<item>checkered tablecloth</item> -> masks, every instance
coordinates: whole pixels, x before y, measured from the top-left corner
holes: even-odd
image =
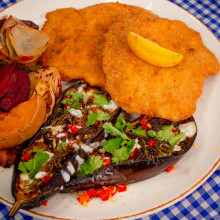
[[[198,189],[188,196],[175,204],[163,210],[152,215],[137,219],[138,220],[144,220],[153,219],[151,220],[164,219],[162,220],[170,219],[175,220],[184,219],[196,220],[205,219],[210,220],[208,219],[220,220],[220,166],[214,173],[212,176],[207,179],[205,183],[201,185]],[[192,14],[204,23],[215,34],[218,39],[220,39],[220,0],[169,0],[172,2],[180,6]],[[9,219],[7,215],[8,215],[9,209],[4,205],[0,203],[0,219]],[[18,1],[19,0],[0,0],[0,11],[4,8],[6,8],[10,5]],[[33,218],[28,216],[21,213],[16,214],[16,220],[33,220]]]

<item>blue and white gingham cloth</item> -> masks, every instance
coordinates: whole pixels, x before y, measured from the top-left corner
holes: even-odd
[[[196,190],[185,198],[173,205],[165,209],[154,214],[137,219],[135,220],[150,220],[148,219],[157,220],[161,219],[164,220],[188,220],[186,219],[195,220],[199,220],[203,219],[210,220],[220,220],[220,166],[207,180],[204,184],[203,184]],[[216,36],[220,41],[220,0],[169,0],[172,2],[180,6],[192,14],[205,24]],[[8,219],[9,208],[4,205],[0,202],[0,220]],[[19,0],[0,0],[0,11],[5,8]],[[15,217],[16,220],[36,220],[36,219],[18,212]]]

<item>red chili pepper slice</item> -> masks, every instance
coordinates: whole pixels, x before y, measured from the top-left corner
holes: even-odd
[[[111,191],[107,188],[105,190],[104,188],[98,196],[98,197],[104,201],[108,200],[109,199],[111,195]]]
[[[81,204],[85,206],[86,208],[88,205],[88,201],[89,203],[90,199],[89,195],[85,192],[83,193],[78,195],[78,198],[77,198],[80,203]]]
[[[25,61],[27,61],[33,59],[33,56],[21,56],[20,58]]]
[[[172,171],[174,169],[174,165],[169,166],[166,170],[167,173],[168,171],[168,173]]]
[[[118,190],[117,187],[113,186],[109,186],[108,188],[110,191],[111,197],[116,194]]]
[[[130,155],[130,158],[133,159],[135,158],[137,151],[137,147],[133,148],[133,149]]]
[[[172,130],[173,133],[176,133],[176,131],[174,127]]]
[[[111,159],[109,157],[105,157],[104,159],[103,157],[103,166],[106,167],[110,166],[111,164]]]
[[[48,205],[48,201],[45,201],[41,203],[41,205],[46,206]]]
[[[102,188],[95,189],[96,192],[96,196],[99,196],[100,192],[101,194],[103,190]]]
[[[127,185],[123,184],[121,185],[119,185],[117,186],[118,192],[123,192],[127,190]]]
[[[52,177],[48,174],[47,174],[42,178],[42,182],[46,184],[51,178]]]
[[[96,197],[96,190],[93,188],[90,189],[85,192],[88,194],[90,198],[92,198]]]
[[[140,119],[139,121],[140,125],[141,123],[143,127],[145,125],[148,123],[148,120],[144,117]]]
[[[69,125],[67,126],[68,130],[71,130],[71,133],[74,134],[78,134],[78,130],[83,127],[85,127],[83,125],[79,124],[71,124],[73,125]]]
[[[26,153],[22,155],[22,157],[23,161],[27,162],[31,159],[30,158],[28,153]]]
[[[149,147],[153,147],[155,143],[155,141],[154,140],[150,140],[148,143],[148,144]]]

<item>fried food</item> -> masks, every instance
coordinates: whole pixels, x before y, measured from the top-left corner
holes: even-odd
[[[135,16],[139,14],[143,14],[150,20],[154,20],[158,18],[158,16],[142,8],[118,3],[104,3],[87,7],[78,11],[72,8],[60,9],[50,12],[46,16],[47,20],[43,27],[43,31],[47,32],[51,38],[51,41],[47,50],[41,58],[42,65],[48,65],[57,67],[60,72],[62,80],[67,81],[78,78],[82,78],[92,85],[95,85],[103,87],[105,86],[105,75],[102,68],[102,55],[104,44],[104,35],[108,30],[110,26],[117,17],[131,16]]]
[[[123,109],[129,113],[145,114],[152,117],[158,117],[175,121],[183,120],[191,116],[196,111],[196,103],[202,92],[203,85],[205,78],[211,75],[217,74],[219,70],[219,64],[215,56],[204,46],[199,33],[187,27],[183,22],[175,20],[172,21],[167,19],[161,18],[153,22],[150,21],[146,22],[146,19],[140,16],[138,19],[127,18],[118,20],[111,26],[109,31],[106,35],[106,40],[103,55],[103,68],[106,75],[106,88],[112,97]],[[131,50],[127,42],[127,37],[129,30],[156,43],[165,48],[183,55],[183,60],[177,66],[168,68],[157,67],[149,64],[136,56]]]

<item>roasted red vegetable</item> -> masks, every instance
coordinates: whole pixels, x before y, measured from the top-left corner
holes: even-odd
[[[104,138],[102,124],[106,121],[114,121],[120,112],[120,107],[113,104],[111,98],[105,93],[77,79],[71,87],[66,90],[58,97],[54,111],[52,115],[46,124],[31,141],[29,145],[20,149],[15,164],[12,185],[12,193],[16,202],[8,216],[13,216],[19,208],[30,209],[40,205],[61,190],[64,184],[68,182],[70,178],[87,157],[89,153],[95,151],[100,142]],[[73,124],[78,129],[76,134],[72,132]],[[99,127],[95,126],[95,120],[100,122]],[[97,112],[92,111],[97,107],[101,109]],[[95,96],[94,100],[89,99],[91,95]]]
[[[14,63],[7,65],[0,68],[0,111],[4,111],[8,112],[9,111],[14,107],[28,99],[28,97],[30,89],[30,80],[26,72],[19,67],[20,66],[15,63]]]
[[[193,117],[183,121],[173,122],[163,119],[146,117],[149,124],[150,130],[146,131],[142,126],[144,120],[140,118],[129,124],[121,119],[116,121],[116,126],[119,120],[123,128],[124,132],[120,134],[124,139],[121,145],[118,145],[117,135],[107,137],[107,141],[103,148],[101,145],[96,152],[96,157],[106,157],[106,156],[110,157],[112,162],[110,166],[106,167],[103,166],[95,171],[83,176],[79,175],[72,177],[70,181],[66,183],[62,192],[72,192],[105,186],[125,184],[129,184],[144,180],[154,176],[164,171],[179,160],[191,147],[196,137],[197,131],[196,125]],[[111,127],[104,124],[105,132],[109,133]],[[127,136],[130,140],[125,143],[126,139],[122,134]],[[138,148],[134,156],[133,155],[133,149]],[[135,140],[135,144],[131,145],[132,140]],[[175,128],[175,134],[172,132],[173,128]],[[118,127],[120,131],[120,126],[118,126]]]

